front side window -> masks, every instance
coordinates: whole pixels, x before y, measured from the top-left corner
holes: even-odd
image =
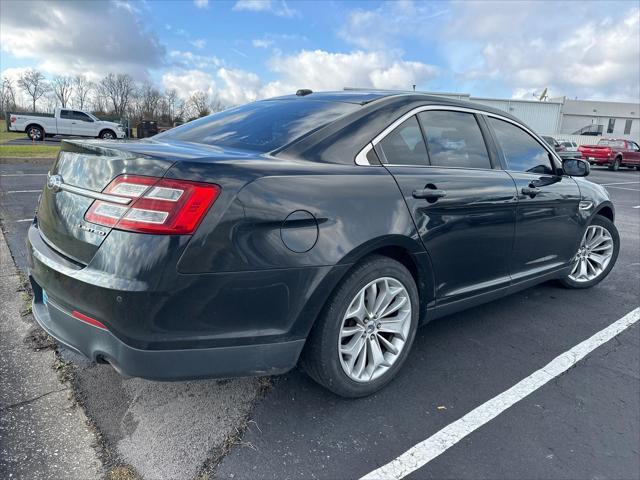
[[[92,122],[92,120],[88,115],[83,112],[77,111],[73,111],[73,117],[74,119],[83,121],[88,122]]]
[[[428,165],[427,152],[421,130],[416,117],[413,116],[401,124],[389,134],[378,144],[384,156],[387,164],[410,165],[424,166]]]
[[[486,146],[480,128],[474,115],[469,113],[448,111],[428,111],[419,113],[419,118],[425,132],[431,165],[436,166],[491,169],[491,165]]]
[[[628,142],[629,144],[629,148],[632,150],[636,151],[640,151],[640,147],[634,142]]]
[[[546,149],[535,139],[528,133],[516,126],[508,122],[491,117],[487,118],[495,133],[499,145],[500,145],[508,170],[523,172],[542,174],[552,174],[550,155]]]

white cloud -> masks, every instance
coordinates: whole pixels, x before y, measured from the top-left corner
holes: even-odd
[[[399,89],[410,90],[413,84],[420,85],[438,75],[438,70],[435,66],[417,62],[403,60],[387,53],[378,51],[374,52],[357,51],[349,53],[333,53],[321,50],[308,51],[304,50],[294,55],[274,57],[269,63],[270,69],[274,72],[280,74],[282,83],[296,86],[296,88],[310,88],[316,90],[340,90],[346,87],[356,87],[386,89]]]
[[[113,3],[89,2],[48,1],[44,2],[3,2],[0,23],[0,42],[3,50],[18,58],[32,60],[37,67],[51,74],[75,74],[82,73],[93,78],[100,77],[109,72],[129,73],[138,78],[147,78],[149,68],[162,67],[165,51],[155,35],[144,27],[135,8],[125,2]]]
[[[222,60],[215,56],[199,55],[189,51],[174,50],[169,52],[168,56],[172,64],[181,68],[186,69],[192,68],[194,67],[198,69],[205,69],[213,67],[218,67],[223,64]]]
[[[203,49],[206,45],[207,43],[205,39],[195,39],[197,40],[190,41],[191,45],[199,49]]]
[[[290,8],[285,0],[237,0],[232,9],[238,11],[267,12],[283,17],[293,17],[299,15],[298,11]]]
[[[265,39],[256,39],[252,40],[252,45],[256,48],[268,48],[274,44],[273,40]]]
[[[209,0],[194,0],[194,3],[197,8],[207,8],[209,3]]]
[[[468,45],[463,56],[459,56],[452,66],[461,77],[504,83],[517,96],[531,98],[533,93],[548,87],[552,96],[566,95],[571,97],[637,101],[640,96],[640,8],[624,10],[612,8],[609,14],[615,13],[618,18],[606,15],[600,5],[588,3],[575,10],[575,4],[566,5],[572,12],[572,22],[567,24],[565,15],[550,15],[536,3],[507,2],[487,3],[461,2],[453,4],[455,20],[448,26],[442,40],[444,49],[453,50],[452,45],[464,42]],[[555,5],[554,10],[561,11],[563,5]],[[526,25],[525,29],[516,26]]]
[[[339,32],[339,36],[351,43],[361,48],[379,50],[388,48],[402,38],[409,38],[413,41],[419,40],[433,42],[433,31],[435,26],[443,20],[439,17],[447,16],[450,11],[434,3],[426,2],[414,2],[407,0],[384,3],[374,10],[356,9],[349,14],[346,24]]]
[[[162,84],[165,89],[175,89],[179,97],[185,100],[189,98],[194,92],[203,91],[212,96],[217,90],[215,81],[211,75],[200,70],[176,70],[165,73],[162,77]]]

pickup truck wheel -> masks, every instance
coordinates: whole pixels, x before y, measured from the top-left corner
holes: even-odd
[[[328,389],[341,396],[352,398],[370,395],[392,380],[406,359],[414,339],[418,322],[419,299],[416,284],[410,272],[400,263],[387,257],[375,255],[365,259],[348,274],[330,298],[307,340],[301,359],[301,366],[310,377]]]
[[[27,129],[27,134],[29,138],[33,141],[44,141],[45,137],[45,135],[44,131],[40,126],[34,125],[30,125]]]
[[[610,170],[614,171],[618,171],[620,167],[621,162],[621,158],[620,157],[616,157],[613,163],[609,167]]]
[[[115,139],[116,137],[115,133],[113,131],[109,130],[104,130],[100,133],[99,137],[102,139]]]

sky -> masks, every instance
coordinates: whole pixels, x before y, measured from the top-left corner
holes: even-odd
[[[163,88],[175,88],[184,99],[199,89],[219,98],[223,104],[233,105],[308,88],[315,90],[340,90],[346,87],[416,90],[468,93],[476,97],[535,99],[545,87],[551,96],[619,101],[640,101],[640,1],[523,2],[437,1],[337,1],[247,0],[221,1],[207,0],[157,1],[107,0],[103,1],[51,0],[44,2],[0,0],[0,69],[3,77],[15,78],[27,68],[38,68],[48,76],[84,74],[95,81],[109,72],[130,74],[138,80],[149,80]]]

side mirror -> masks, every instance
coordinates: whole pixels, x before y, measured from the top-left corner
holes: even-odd
[[[566,175],[579,177],[583,177],[589,175],[590,171],[590,165],[587,161],[580,159],[565,159],[562,164],[563,170]]]

